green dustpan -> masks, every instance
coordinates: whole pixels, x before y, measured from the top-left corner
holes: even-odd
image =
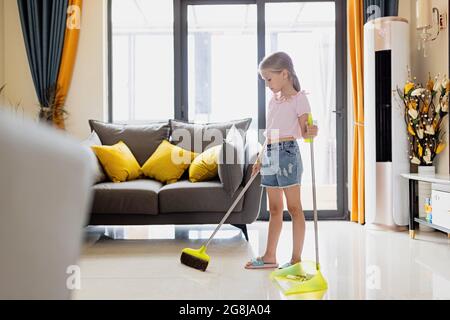
[[[274,271],[270,276],[270,278],[276,280],[285,295],[304,294],[314,292],[323,292],[328,289],[328,285],[320,270],[319,258],[318,235],[318,219],[316,195],[315,172],[314,149],[314,143],[312,139],[306,140],[306,142],[310,143],[311,163],[312,182],[314,217],[315,243],[316,258],[316,262],[308,261],[304,261],[283,269]],[[308,121],[309,126],[313,124],[313,119],[310,113]]]
[[[320,298],[323,297],[323,293],[329,288],[326,280],[321,273],[320,268],[315,262],[309,261],[305,261],[283,269],[277,270],[271,273],[270,278],[273,280],[277,281],[280,288],[285,295],[301,295],[309,293],[320,293]]]

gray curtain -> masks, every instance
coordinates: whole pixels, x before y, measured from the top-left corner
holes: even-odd
[[[369,20],[371,20],[376,17],[380,14],[380,17],[393,16],[397,16],[398,12],[399,0],[364,0],[364,24]]]
[[[68,0],[17,0],[23,35],[32,76],[39,102],[43,106],[47,106],[50,104],[48,92],[52,88],[56,89],[56,85],[61,59],[64,42],[64,38],[66,27],[66,14],[68,6]]]

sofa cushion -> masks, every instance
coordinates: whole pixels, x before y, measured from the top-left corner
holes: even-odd
[[[142,167],[142,171],[145,176],[160,181],[160,182],[169,184],[177,182],[198,154],[183,149],[173,145],[165,139],[155,152]]]
[[[135,180],[139,178],[142,174],[140,165],[139,165],[134,156],[128,147],[124,142],[121,141],[113,146],[93,146],[91,147],[97,156],[101,163],[110,180],[117,183],[122,182]]]
[[[223,146],[219,155],[219,160],[218,173],[225,190],[230,194],[233,195],[242,183],[244,175],[245,155],[245,150],[244,148],[245,144],[242,137],[235,126],[233,125],[229,131],[227,137],[223,143]]]
[[[218,165],[219,155],[223,146],[215,146],[217,147],[210,148],[195,158],[189,168],[189,181],[193,183],[209,181],[217,177],[218,175]]]
[[[121,141],[123,141],[130,149],[141,167],[144,164],[156,150],[163,140],[169,140],[170,132],[170,127],[169,122],[161,122],[151,123],[144,125],[129,125],[109,124],[94,120],[90,120],[89,122],[91,129],[97,133],[103,145],[114,145]]]
[[[205,182],[192,183],[186,180],[185,181],[181,181],[162,187],[159,193],[159,202],[160,214],[174,213],[203,212],[227,212],[233,203],[235,199],[228,194],[224,189],[220,181],[216,180]],[[233,212],[241,212],[243,207],[243,199],[240,200]]]
[[[93,214],[142,214],[157,215],[159,211],[158,208],[158,193],[162,186],[160,182],[153,180],[137,180],[118,184],[114,183],[104,183],[98,184],[93,187],[94,195],[95,193],[92,211]]]
[[[234,125],[243,136],[245,142],[246,133],[251,125],[252,119],[250,118],[220,123],[195,124],[174,120],[170,120],[171,136],[171,142],[176,145],[180,146],[184,149],[193,151],[197,153],[201,153],[208,149],[222,144],[227,134],[227,131]]]

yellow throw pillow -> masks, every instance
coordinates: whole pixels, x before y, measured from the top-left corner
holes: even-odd
[[[98,158],[108,176],[115,183],[134,180],[140,177],[141,173],[141,169],[139,164],[134,156],[128,147],[124,142],[121,141],[114,146],[93,146],[91,147]]]
[[[169,184],[177,182],[198,154],[183,149],[177,146],[173,145],[168,141],[164,140],[154,153],[142,167],[142,171],[147,177]]]
[[[212,179],[218,176],[218,164],[219,154],[222,147],[221,145],[214,147],[209,149],[195,158],[189,169],[189,180],[194,183],[199,182],[207,181]]]

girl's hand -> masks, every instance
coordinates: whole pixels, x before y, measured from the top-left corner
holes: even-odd
[[[317,137],[318,133],[318,126],[314,125],[308,126],[310,125],[307,125],[306,130],[306,139],[312,139],[316,137]]]
[[[261,167],[261,163],[258,161],[253,165],[252,172],[252,177],[256,175],[260,172]]]

